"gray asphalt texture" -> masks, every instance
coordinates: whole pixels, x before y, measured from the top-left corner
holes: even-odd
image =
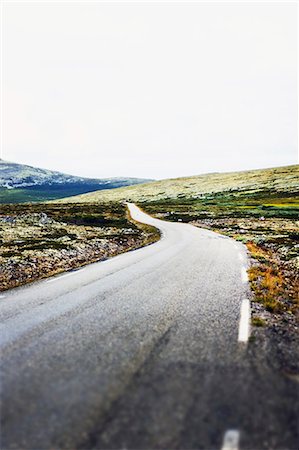
[[[159,221],[143,213],[134,205],[129,206],[134,219],[157,226],[162,232],[162,239],[157,243],[72,272],[6,292],[0,300],[1,335],[2,408],[1,449],[197,449],[221,449],[225,432],[232,429],[240,432],[239,449],[261,450],[265,449],[298,450],[298,383],[267,367],[262,348],[259,357],[252,357],[249,345],[237,343],[241,300],[249,296],[249,286],[241,280],[240,252],[246,258],[245,246],[228,238],[187,224]]]

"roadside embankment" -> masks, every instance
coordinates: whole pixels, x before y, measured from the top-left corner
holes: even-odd
[[[131,220],[124,205],[113,203],[103,205],[84,205],[50,204],[2,205],[0,216],[0,237],[1,241],[0,262],[0,291],[15,287],[93,262],[100,261],[113,256],[148,245],[158,240],[160,236],[159,232],[155,228],[137,223]]]

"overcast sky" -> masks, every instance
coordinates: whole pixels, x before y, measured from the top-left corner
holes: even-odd
[[[9,160],[91,177],[129,176],[163,178],[211,172],[287,165],[297,162],[296,3],[161,3],[150,4],[56,3],[5,3],[4,5],[3,28],[3,117],[3,158]]]

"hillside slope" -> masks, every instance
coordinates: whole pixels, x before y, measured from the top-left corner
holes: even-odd
[[[0,203],[12,203],[32,201],[39,201],[55,199],[103,189],[111,189],[145,182],[150,180],[134,178],[124,178],[92,179],[69,175],[55,171],[48,170],[11,162],[0,160]]]
[[[200,198],[206,194],[214,194],[225,192],[238,195],[249,191],[252,193],[264,193],[293,195],[299,192],[299,165],[239,172],[223,173],[215,173],[189,177],[163,180],[134,186],[124,187],[107,191],[99,191],[61,200],[67,202],[94,202],[117,201],[128,200],[126,201],[149,202],[163,199],[188,198]]]

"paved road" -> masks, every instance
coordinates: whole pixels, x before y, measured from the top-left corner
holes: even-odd
[[[156,225],[164,235],[159,243],[81,269],[5,293],[0,300],[2,367],[2,449],[216,449],[297,449],[296,398],[297,385],[266,366],[263,358],[252,359],[247,343],[238,341],[242,299],[248,298],[248,287],[243,268],[246,263],[246,251],[242,245],[212,232],[180,223],[168,223],[153,219],[130,204],[132,216],[137,220]],[[246,304],[242,335],[246,335]]]

